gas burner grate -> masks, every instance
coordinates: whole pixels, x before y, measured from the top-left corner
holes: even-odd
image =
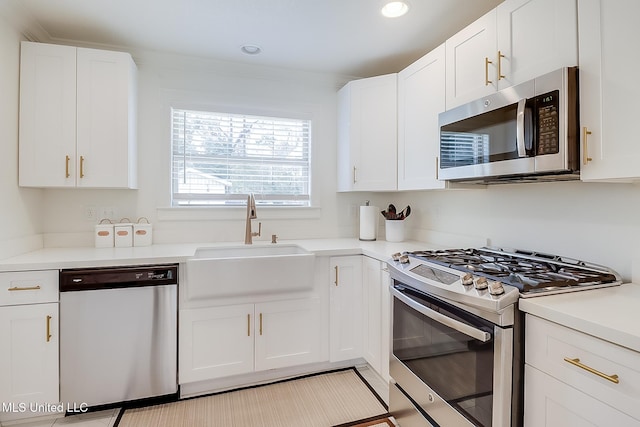
[[[557,256],[524,251],[508,252],[501,249],[481,248],[483,249],[455,249],[407,252],[409,256],[431,262],[464,272],[469,272],[516,287],[523,293],[547,291],[562,288],[580,288],[588,286],[619,282],[620,278],[615,272],[600,266]]]

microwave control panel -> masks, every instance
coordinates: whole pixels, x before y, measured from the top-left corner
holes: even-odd
[[[559,98],[559,91],[556,90],[536,97],[537,125],[537,155],[554,154],[559,153],[559,118],[558,116],[559,106],[558,102]]]

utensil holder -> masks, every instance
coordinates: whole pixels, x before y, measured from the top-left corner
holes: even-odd
[[[385,220],[385,229],[386,241],[391,242],[400,242],[404,241],[404,237],[405,233],[404,228],[404,220]]]

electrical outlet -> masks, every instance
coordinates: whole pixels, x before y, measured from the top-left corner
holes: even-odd
[[[84,216],[87,221],[97,221],[97,208],[92,205],[88,205],[84,207]]]
[[[100,219],[108,219],[113,221],[117,219],[117,209],[114,207],[100,207],[98,210],[99,215]]]

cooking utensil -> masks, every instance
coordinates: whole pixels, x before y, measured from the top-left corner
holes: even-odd
[[[409,205],[398,214],[397,215],[396,219],[401,220],[403,220],[410,215],[411,211],[411,209]]]

